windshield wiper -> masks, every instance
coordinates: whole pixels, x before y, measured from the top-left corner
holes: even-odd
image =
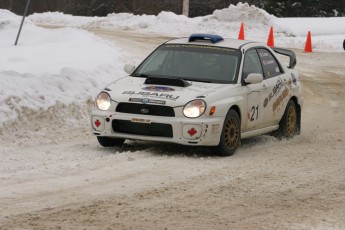
[[[210,81],[209,80],[199,79],[198,79],[187,79],[190,81],[202,82],[207,83],[214,83]]]
[[[170,77],[172,78],[184,81],[193,81],[200,82],[209,83],[213,83],[213,82],[208,80],[202,79],[195,78],[197,79],[191,78],[187,78],[172,76],[174,77]]]

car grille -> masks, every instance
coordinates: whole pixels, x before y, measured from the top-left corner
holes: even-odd
[[[173,137],[173,133],[171,124],[153,123],[148,123],[150,124],[142,123],[138,123],[130,121],[124,120],[113,120],[112,123],[112,127],[115,132],[130,134],[143,135],[149,136],[166,137]]]
[[[116,112],[126,113],[135,114],[148,115],[157,116],[174,117],[175,113],[173,108],[168,106],[154,105],[143,104],[131,103],[119,103],[117,107],[116,108]]]

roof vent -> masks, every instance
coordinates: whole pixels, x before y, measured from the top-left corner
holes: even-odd
[[[189,42],[198,41],[209,41],[214,44],[224,40],[221,36],[217,35],[209,34],[192,34],[189,38]]]

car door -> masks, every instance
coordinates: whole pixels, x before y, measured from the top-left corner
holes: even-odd
[[[246,89],[247,97],[247,118],[245,123],[245,127],[242,129],[245,131],[251,130],[259,128],[263,126],[264,116],[265,116],[263,108],[263,104],[262,102],[267,94],[267,84],[265,78],[264,81],[260,83],[254,84],[244,84]],[[251,73],[258,73],[263,75],[263,70],[261,64],[260,59],[256,50],[257,49],[250,49],[246,51],[244,58],[244,62],[242,72],[242,81],[244,82],[246,77]]]
[[[262,122],[265,127],[275,125],[277,125],[285,108],[284,104],[284,100],[288,100],[288,89],[286,89],[286,77],[283,69],[275,57],[268,49],[264,48],[258,48],[257,51],[259,55],[260,61],[262,65],[263,72],[265,80],[266,90],[263,95],[262,108],[264,114],[265,114],[264,118]]]

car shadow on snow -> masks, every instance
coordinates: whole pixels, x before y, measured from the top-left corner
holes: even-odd
[[[127,152],[138,154],[143,153],[147,153],[158,156],[172,156],[191,157],[195,158],[204,157],[210,157],[214,156],[208,148],[202,147],[190,146],[186,146],[175,144],[157,142],[143,141],[131,141],[127,140],[121,147],[97,147],[98,149],[100,148],[105,152],[114,154],[129,153]]]

